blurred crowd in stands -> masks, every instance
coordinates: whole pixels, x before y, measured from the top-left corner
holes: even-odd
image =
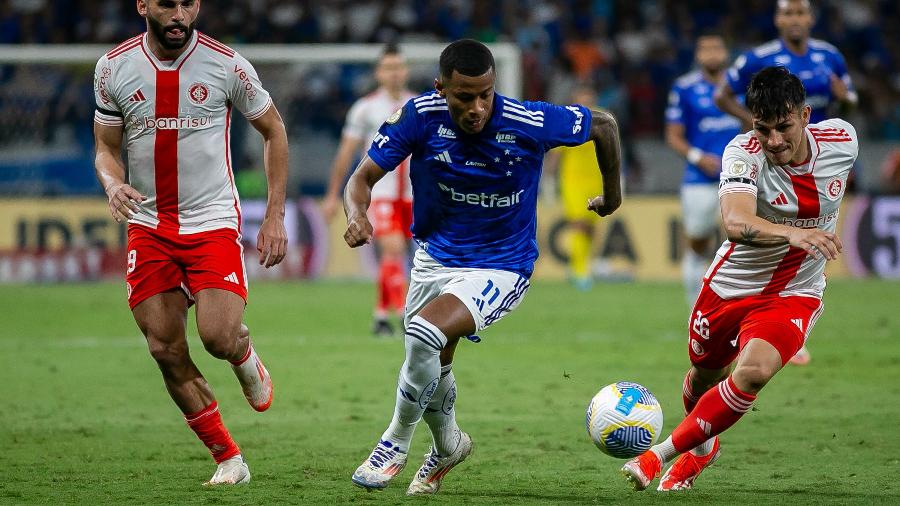
[[[691,68],[696,34],[715,26],[725,34],[732,54],[777,37],[773,21],[775,0],[328,0],[204,0],[198,28],[226,43],[405,42],[422,41],[437,42],[469,37],[487,42],[511,41],[523,49],[524,98],[565,102],[573,83],[585,81],[596,85],[602,105],[616,112],[627,135],[637,138],[662,137],[666,95],[673,80]],[[866,138],[900,141],[900,4],[898,0],[813,0],[817,20],[812,36],[832,43],[843,52],[860,97],[859,109],[851,119]],[[133,2],[98,2],[91,0],[0,0],[0,44],[43,44],[102,43],[111,46],[145,29]],[[34,141],[49,142],[59,135],[84,136],[58,126],[73,122],[92,121],[91,74],[31,76],[35,69],[0,67],[0,146],[11,128],[22,129],[22,117],[27,117]],[[346,110],[359,92],[349,72],[332,72],[324,84],[321,76],[314,82],[296,84],[297,106],[315,115],[316,127],[339,134]],[[337,100],[321,101],[321,89],[334,90]]]

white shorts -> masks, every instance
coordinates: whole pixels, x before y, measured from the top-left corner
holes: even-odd
[[[408,290],[404,322],[407,326],[411,318],[417,314],[426,304],[440,295],[447,293],[453,294],[468,308],[476,324],[476,331],[480,331],[503,317],[518,306],[530,286],[528,279],[514,272],[489,269],[444,267],[420,248],[415,252]]]
[[[683,225],[686,236],[690,238],[704,238],[714,236],[718,227],[720,212],[718,193],[718,184],[690,184],[682,185],[680,190],[683,218]]]

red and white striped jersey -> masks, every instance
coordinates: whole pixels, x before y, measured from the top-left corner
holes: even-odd
[[[263,88],[252,65],[233,50],[204,34],[195,31],[184,52],[174,61],[161,61],[149,49],[146,33],[127,40],[100,58],[96,66],[94,87],[96,104],[95,123],[108,126],[124,126],[129,184],[148,197],[129,221],[171,233],[188,234],[223,228],[240,229],[240,205],[232,174],[229,141],[232,105],[251,120],[261,117],[271,106],[269,94]]]
[[[396,100],[392,98],[388,92],[383,89],[379,89],[357,100],[348,112],[342,135],[350,138],[364,141],[362,153],[364,156],[379,129],[390,116],[404,106],[406,102],[415,96],[412,92],[406,91]],[[412,189],[409,174],[409,158],[394,170],[390,171],[373,187],[371,199],[411,201],[412,197]]]
[[[845,191],[848,176],[858,154],[858,140],[853,126],[841,119],[831,119],[807,126],[806,133],[810,148],[809,160],[799,165],[779,166],[771,164],[766,157],[759,142],[752,132],[739,135],[729,143],[724,152],[719,195],[737,192],[750,193],[757,198],[757,216],[774,223],[803,228],[817,228],[831,232],[836,230],[840,203]],[[762,294],[811,296],[821,297],[825,287],[825,259],[808,255],[805,250],[787,245],[758,247],[740,244],[725,240],[706,275],[712,290],[724,299]]]

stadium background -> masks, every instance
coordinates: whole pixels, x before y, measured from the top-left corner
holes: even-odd
[[[773,2],[558,0],[507,0],[499,2],[452,0],[230,2],[206,2],[198,28],[223,41],[250,52],[261,44],[375,44],[399,40],[408,51],[462,37],[511,44],[514,64],[499,73],[514,73],[520,88],[498,90],[511,96],[565,103],[573,84],[588,80],[598,89],[599,105],[613,111],[621,122],[624,141],[627,203],[615,217],[600,224],[595,243],[599,274],[619,279],[677,279],[680,262],[679,209],[675,198],[684,162],[662,142],[663,108],[672,80],[691,69],[695,34],[707,26],[722,29],[733,54],[777,36],[772,22]],[[0,122],[0,282],[79,280],[119,276],[124,233],[106,217],[103,198],[92,172],[92,68],[97,55],[144,28],[130,1],[96,4],[87,1],[3,0],[0,8]],[[820,1],[814,36],[835,43],[845,55],[860,98],[860,107],[848,118],[860,133],[862,146],[855,181],[856,197],[846,202],[841,227],[852,240],[846,256],[830,267],[829,274],[900,276],[900,204],[880,195],[900,191],[900,99],[900,38],[886,28],[900,25],[900,8],[895,1]],[[370,64],[336,59],[282,62],[250,57],[285,118],[291,145],[290,198],[291,256],[287,264],[270,273],[253,272],[250,277],[371,277],[374,263],[372,251],[350,252],[339,240],[341,219],[328,226],[315,205],[323,192],[346,112],[355,99],[374,87]],[[265,189],[258,135],[239,117],[233,125],[233,161],[248,221],[245,236],[250,241]],[[566,245],[552,178],[546,178],[540,212],[542,256],[537,267],[537,277],[563,278]],[[416,60],[412,67],[412,89],[427,90],[435,73],[435,61]],[[42,63],[28,63],[27,49],[53,51],[54,58]],[[260,54],[312,52],[317,46],[289,46]],[[352,57],[360,46],[348,46],[343,55]],[[81,57],[67,61],[67,53]]]
[[[328,226],[318,207],[346,111],[353,100],[373,87],[370,64],[341,62],[255,63],[286,120],[291,148],[290,203],[286,220],[293,245],[284,266],[263,272],[250,257],[251,295],[246,317],[279,390],[272,410],[261,418],[246,407],[230,371],[203,353],[192,323],[189,332],[194,358],[215,389],[230,428],[247,453],[256,485],[239,491],[197,491],[212,463],[179,419],[127,308],[122,280],[124,229],[112,222],[92,168],[92,73],[97,56],[145,28],[131,2],[0,0],[0,306],[5,314],[0,329],[0,382],[5,388],[0,421],[0,502],[155,504],[401,502],[405,483],[375,497],[350,488],[348,478],[388,416],[400,357],[400,340],[373,340],[367,335],[374,289],[365,279],[375,271],[372,251],[350,251],[340,240],[341,219]],[[204,0],[198,28],[240,50],[255,51],[267,44],[314,44],[276,48],[274,52],[316,51],[316,44],[370,44],[374,55],[385,41],[397,38],[407,51],[465,36],[510,45],[516,52],[522,89],[499,91],[516,97],[564,102],[573,83],[585,78],[596,84],[601,103],[620,118],[626,154],[625,206],[597,228],[596,255],[606,261],[602,282],[586,295],[565,284],[565,246],[552,177],[547,179],[540,203],[540,258],[531,292],[520,310],[484,334],[483,344],[462,346],[455,366],[461,390],[460,418],[480,447],[434,504],[623,504],[638,500],[616,480],[619,463],[593,450],[583,430],[584,406],[602,384],[630,378],[651,388],[666,410],[666,431],[680,418],[686,307],[678,280],[680,260],[678,187],[683,163],[662,141],[663,108],[671,81],[691,68],[695,35],[704,27],[717,26],[725,32],[732,54],[774,37],[773,1],[555,0],[359,0]],[[813,35],[836,44],[846,57],[861,103],[850,118],[862,137],[855,192],[844,202],[840,225],[846,247],[840,260],[829,265],[828,310],[815,329],[812,366],[781,375],[757,404],[760,410],[730,431],[723,463],[704,474],[703,490],[665,503],[898,504],[900,435],[892,426],[900,417],[898,296],[900,283],[900,6],[892,0],[814,1],[819,15]],[[247,244],[254,240],[265,190],[257,134],[239,118],[234,123],[234,161],[242,197]],[[413,64],[413,89],[428,89],[437,65],[423,61]],[[80,55],[79,60],[28,61],[47,50]],[[424,450],[429,431],[419,429],[414,451]],[[661,503],[661,496],[643,495],[640,504]]]

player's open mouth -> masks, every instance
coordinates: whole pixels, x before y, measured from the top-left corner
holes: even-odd
[[[168,28],[165,32],[168,38],[175,39],[182,39],[185,35],[185,31],[180,28]]]

